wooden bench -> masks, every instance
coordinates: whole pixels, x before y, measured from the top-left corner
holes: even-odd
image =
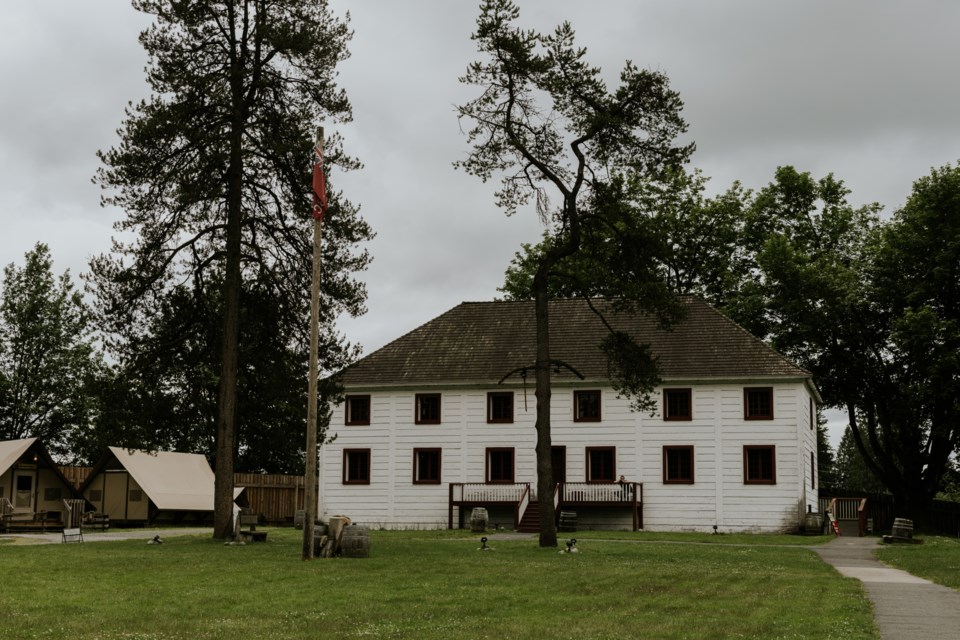
[[[82,528],[77,527],[75,528],[64,528],[62,532],[62,543],[83,542]]]
[[[245,539],[249,539],[254,542],[265,542],[267,539],[267,532],[263,531],[257,531],[256,526],[258,522],[258,514],[245,514],[241,513],[239,517],[240,531],[240,536]],[[249,526],[249,530],[243,530],[244,526]]]

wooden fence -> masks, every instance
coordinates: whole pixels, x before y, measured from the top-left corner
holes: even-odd
[[[252,512],[260,515],[262,519],[269,523],[278,524],[292,523],[296,511],[304,508],[304,477],[273,474],[253,474],[237,473],[234,478],[235,487],[246,487],[246,492],[248,507]]]
[[[264,521],[275,524],[292,523],[296,511],[304,508],[304,476],[294,476],[269,474],[235,473],[234,478],[235,487],[246,487],[246,492],[248,508],[254,513],[259,514]],[[58,468],[77,490],[92,472],[92,467],[82,467],[62,466]]]

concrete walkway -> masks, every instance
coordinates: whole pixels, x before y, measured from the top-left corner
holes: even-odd
[[[878,538],[841,536],[824,545],[812,548],[828,563],[832,565],[844,576],[861,580],[874,607],[875,618],[882,638],[886,640],[955,640],[960,637],[960,593],[953,590],[883,564],[872,553],[881,543]]]
[[[148,541],[158,534],[163,539],[175,536],[204,534],[212,535],[212,528],[173,528],[169,529],[138,529],[122,531],[96,531],[84,528],[83,534],[84,542],[91,542],[125,540],[130,539]],[[36,533],[0,534],[0,538],[9,538],[14,539],[14,544],[57,544],[62,543],[62,535],[59,531],[55,533]]]

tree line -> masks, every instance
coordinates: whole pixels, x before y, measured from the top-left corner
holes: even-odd
[[[484,0],[473,37],[479,55],[460,81],[478,89],[478,97],[458,107],[472,151],[456,166],[485,180],[502,180],[496,203],[511,214],[533,204],[545,227],[541,243],[523,246],[505,273],[502,295],[536,300],[538,479],[550,484],[550,368],[548,298],[608,296],[620,307],[655,313],[666,327],[683,319],[675,296],[696,293],[812,373],[827,407],[844,410],[849,426],[847,441],[865,470],[917,516],[937,492],[956,483],[950,467],[960,445],[960,227],[960,168],[948,165],[918,179],[903,207],[884,218],[879,205],[853,206],[842,180],[783,166],[756,192],[736,183],[717,195],[708,195],[708,178],[687,166],[695,146],[677,141],[686,130],[681,101],[665,74],[626,64],[611,91],[566,23],[547,34],[518,27],[519,9],[511,0]],[[100,152],[103,203],[123,210],[111,251],[92,258],[83,296],[66,273],[55,277],[49,248],[40,243],[4,272],[0,310],[0,439],[39,436],[56,455],[82,464],[94,461],[106,445],[202,452],[214,463],[221,497],[234,470],[303,473],[309,302],[311,162],[314,126],[351,121],[351,103],[336,82],[336,65],[348,56],[349,23],[331,13],[324,0],[133,0],[133,7],[155,18],[139,38],[148,55],[149,98],[128,106],[118,145]],[[357,358],[360,349],[334,329],[337,315],[363,313],[366,291],[358,276],[372,259],[362,245],[374,235],[357,207],[327,181],[329,212],[324,228],[320,363],[332,373]],[[646,346],[613,331],[604,343],[615,387],[643,411],[659,378]],[[336,135],[328,138],[324,169],[352,170],[361,166]],[[541,544],[556,544],[549,504],[542,504]],[[321,386],[320,422],[340,390],[330,378]],[[217,533],[227,531],[229,499],[218,499]],[[821,436],[821,463],[834,455]],[[840,478],[849,466],[838,454]]]

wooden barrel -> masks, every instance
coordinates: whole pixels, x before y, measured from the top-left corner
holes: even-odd
[[[804,523],[804,528],[806,535],[821,535],[823,532],[823,519],[821,514],[817,513],[806,513]]]
[[[576,512],[570,511],[561,511],[559,518],[559,531],[564,532],[575,532],[577,529],[577,516]]]
[[[892,530],[892,536],[899,538],[912,539],[913,535],[913,521],[905,518],[895,518]]]
[[[488,522],[488,516],[487,509],[482,507],[476,507],[471,511],[470,526],[472,532],[485,532]]]
[[[349,525],[344,528],[340,546],[343,557],[362,558],[369,557],[370,544],[369,531],[368,527],[359,525]]]

